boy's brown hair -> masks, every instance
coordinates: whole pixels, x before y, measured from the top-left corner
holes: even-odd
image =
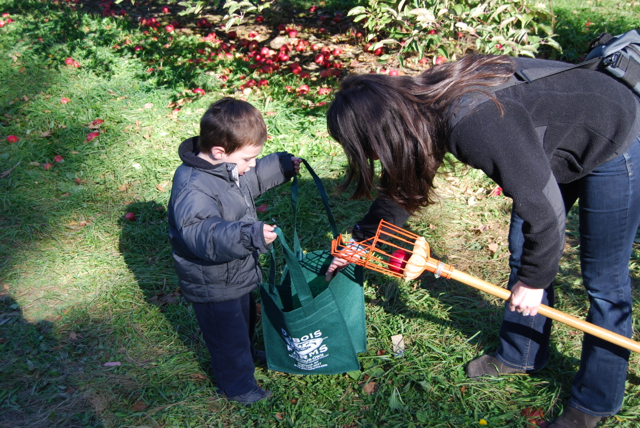
[[[267,127],[259,110],[247,102],[228,97],[224,97],[211,105],[200,120],[200,135],[198,145],[199,152],[210,153],[213,147],[222,147],[228,155],[247,145],[260,146],[264,144],[267,138]]]

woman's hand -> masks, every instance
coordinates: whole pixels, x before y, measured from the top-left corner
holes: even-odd
[[[341,269],[350,264],[350,262],[344,259],[338,257],[334,257],[330,265],[329,266],[325,277],[326,281],[331,281],[332,278],[335,272],[336,275]]]
[[[544,291],[544,289],[531,288],[519,280],[513,287],[509,306],[509,311],[516,311],[520,313],[524,316],[535,316],[541,303]]]
[[[330,265],[329,266],[325,277],[326,281],[331,281],[334,274],[338,272],[343,268],[351,263],[347,260],[339,257],[334,257]],[[359,256],[365,254],[365,252],[361,246],[356,243],[356,241],[351,240],[347,245],[341,249],[341,254],[345,254],[347,256]]]

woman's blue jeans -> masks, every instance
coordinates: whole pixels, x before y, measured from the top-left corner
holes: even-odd
[[[573,183],[560,186],[567,209],[579,198],[580,258],[583,284],[588,294],[590,305],[586,320],[594,324],[627,337],[632,336],[632,304],[629,265],[633,242],[640,223],[640,135],[626,153],[600,166],[588,175]],[[588,334],[584,334],[580,367],[573,381],[569,405],[589,414],[607,417],[618,412],[622,404],[629,354],[628,350]],[[507,303],[500,332],[500,346],[496,356],[502,362],[511,367],[527,370],[538,370],[546,364],[549,358],[549,341],[551,320],[541,315],[526,318],[517,312],[509,311]],[[508,285],[509,289],[518,281],[517,275],[524,239],[522,232],[522,219],[512,212],[509,240],[511,274]],[[554,306],[553,283],[546,290],[542,303]]]

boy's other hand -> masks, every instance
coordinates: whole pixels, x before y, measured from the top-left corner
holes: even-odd
[[[301,159],[292,155],[291,158],[295,174],[299,174]]]
[[[263,225],[263,230],[265,241],[268,245],[275,241],[277,237],[277,235],[275,231],[276,226],[274,224],[273,226],[266,224]]]

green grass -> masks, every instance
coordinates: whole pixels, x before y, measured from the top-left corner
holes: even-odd
[[[465,378],[464,365],[479,354],[496,349],[503,302],[454,281],[426,277],[416,285],[367,273],[365,287],[369,345],[360,372],[333,376],[296,376],[257,368],[256,377],[276,398],[246,409],[218,397],[209,378],[208,356],[191,307],[180,297],[166,233],[166,209],[173,172],[179,164],[177,145],[197,132],[199,119],[208,104],[223,95],[233,95],[241,76],[253,72],[239,59],[213,61],[201,67],[189,62],[203,46],[196,36],[174,36],[172,48],[166,35],[152,41],[128,18],[103,18],[65,2],[0,0],[0,13],[8,11],[15,22],[0,28],[0,173],[15,167],[0,184],[0,427],[228,427],[232,426],[361,427],[475,427],[484,419],[491,427],[527,427],[522,409],[542,408],[548,420],[562,411],[580,355],[580,334],[558,323],[554,326],[552,360],[546,369],[533,376],[508,376],[475,383]],[[407,227],[428,239],[435,255],[458,269],[503,286],[508,276],[506,238],[510,200],[488,196],[494,185],[482,173],[459,166],[438,177],[439,203],[414,217]],[[264,113],[271,137],[264,152],[286,150],[309,159],[328,189],[336,221],[344,233],[367,211],[368,201],[354,201],[333,192],[343,176],[346,161],[339,146],[327,137],[325,115],[328,97],[314,93],[319,85],[335,87],[337,81],[305,80],[289,74],[273,74],[266,88],[243,95]],[[625,9],[604,0],[596,5],[554,3],[562,46],[578,45],[572,34],[586,38],[602,30],[620,32],[632,26],[638,4]],[[331,234],[309,174],[302,172],[298,229],[304,249],[328,249]],[[558,276],[559,309],[583,318],[588,301],[581,289],[576,244],[576,217],[570,214],[568,247]],[[625,403],[620,414],[603,425],[636,427],[640,408],[639,356],[634,354],[630,364]],[[269,208],[261,217],[291,231],[289,188],[286,184],[258,200]],[[407,350],[402,358],[393,357],[390,336],[403,333]],[[313,88],[307,97],[286,90],[306,82]],[[631,264],[634,284],[638,285],[639,255],[636,247]],[[137,2],[138,11],[159,10],[159,2]],[[81,68],[66,66],[67,56],[79,61]],[[203,98],[191,93],[196,86],[207,90]],[[101,136],[87,142],[86,135],[97,130]],[[123,218],[128,211],[137,214],[134,222]],[[14,145],[5,140],[9,134],[20,138]],[[142,54],[132,48],[138,43],[146,46]],[[331,3],[329,7],[346,9],[345,3]],[[636,319],[640,308],[634,291]],[[106,362],[120,362],[120,366],[106,367]],[[179,113],[172,113],[174,103],[180,104]],[[489,251],[489,244],[499,244],[495,252]],[[94,119],[105,120],[96,130]],[[229,75],[226,86],[219,76]],[[595,23],[585,30],[585,20]]]

